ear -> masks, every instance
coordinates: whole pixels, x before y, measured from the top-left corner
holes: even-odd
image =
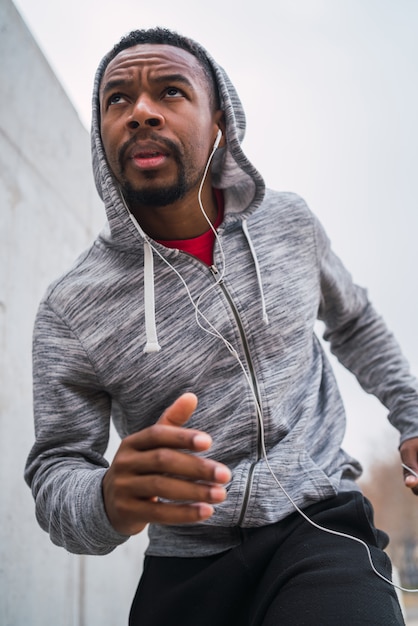
[[[224,118],[224,112],[221,110],[216,110],[214,117],[215,126],[214,133],[215,131],[214,138],[214,142],[217,142],[217,147],[222,147],[226,145],[226,141],[225,134],[226,128]],[[219,131],[223,134],[219,138]]]

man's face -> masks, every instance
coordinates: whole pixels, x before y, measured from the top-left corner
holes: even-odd
[[[121,186],[132,208],[136,206],[166,206],[192,193],[196,193],[222,118],[221,111],[215,111],[212,106],[207,79],[197,59],[187,51],[170,45],[154,44],[141,44],[122,51],[111,61],[105,71],[100,88],[101,126],[102,140],[110,168]]]

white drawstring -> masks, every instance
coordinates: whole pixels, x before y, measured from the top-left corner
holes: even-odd
[[[158,352],[161,348],[158,342],[156,325],[155,312],[154,282],[153,259],[153,253],[151,245],[148,239],[146,237],[144,240],[144,306],[145,316],[146,344],[143,350],[144,353],[149,353]]]
[[[161,348],[158,342],[155,315],[154,275],[154,270],[153,251],[152,246],[147,236],[138,223],[136,219],[126,206],[123,194],[121,194],[123,202],[128,211],[129,216],[135,227],[143,239],[144,245],[144,310],[145,320],[146,342],[143,353],[152,353],[160,351]]]
[[[257,277],[261,300],[263,317],[262,315],[263,323],[267,324],[269,323],[264,294],[259,264],[255,249],[250,236],[246,219],[244,219],[242,225],[243,231],[247,239],[248,244],[252,255]]]

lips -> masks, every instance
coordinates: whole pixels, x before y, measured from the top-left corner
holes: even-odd
[[[168,157],[168,154],[158,151],[140,151],[133,154],[131,158],[135,165],[141,169],[150,169],[155,168],[161,166],[165,162]]]
[[[152,169],[161,167],[169,157],[171,153],[165,148],[160,147],[162,146],[152,142],[141,142],[140,146],[137,141],[127,152],[126,156],[129,162],[130,160],[138,169]]]

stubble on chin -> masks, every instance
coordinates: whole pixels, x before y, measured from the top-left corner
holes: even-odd
[[[176,146],[170,142],[166,140],[169,145],[172,155],[177,165],[178,170],[177,179],[173,184],[159,184],[156,179],[158,175],[154,172],[142,171],[142,177],[144,182],[141,188],[135,187],[128,179],[126,174],[124,157],[130,142],[125,145],[119,156],[120,183],[124,196],[131,209],[143,207],[160,207],[169,205],[183,198],[187,191],[187,186],[185,169],[180,155]]]
[[[133,211],[146,207],[155,208],[168,206],[184,198],[190,189],[199,184],[204,172],[198,172],[194,171],[194,164],[182,155],[175,144],[165,139],[165,143],[170,150],[170,153],[176,164],[177,168],[177,179],[171,184],[158,183],[158,172],[142,170],[142,182],[141,187],[135,187],[128,178],[125,167],[126,163],[125,156],[131,142],[127,143],[121,151],[119,158],[120,184],[122,190],[129,207]]]
[[[162,186],[155,185],[145,186],[140,189],[135,189],[130,183],[126,182],[122,183],[122,190],[125,198],[131,209],[142,207],[154,207],[152,208],[167,206],[181,200],[185,195],[187,191],[187,187],[185,182],[184,177],[179,177],[175,184],[167,186]]]

